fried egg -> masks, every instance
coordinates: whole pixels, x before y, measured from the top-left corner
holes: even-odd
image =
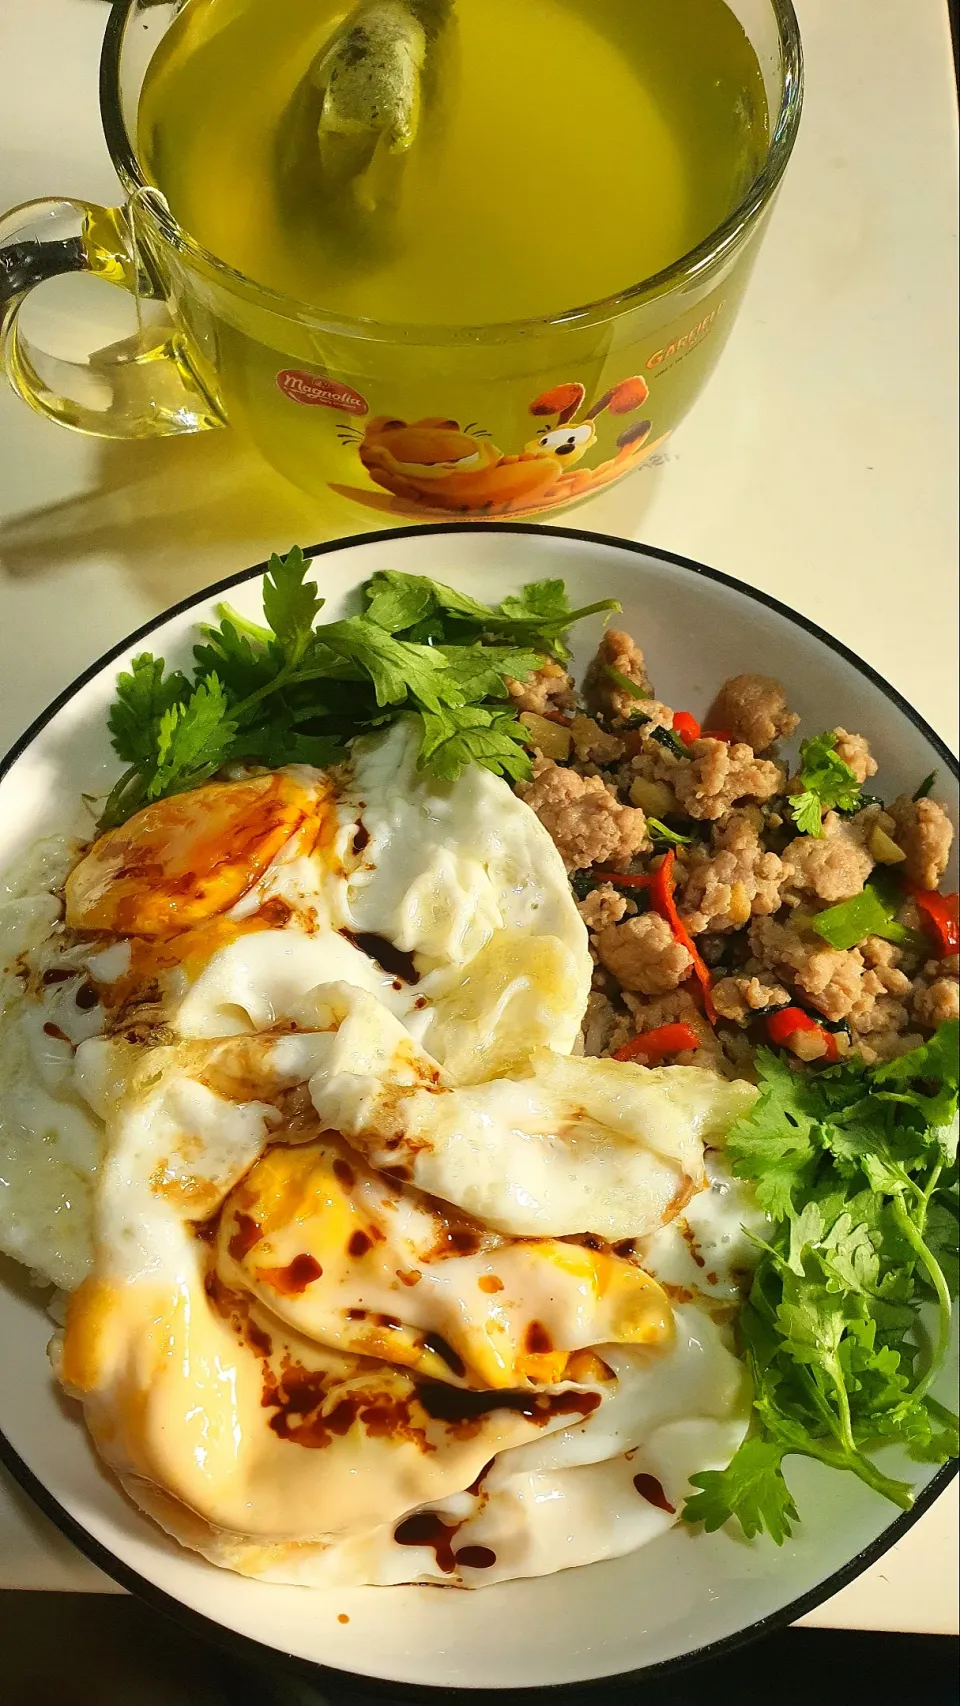
[[[318,988],[300,1007],[300,1016],[317,1028],[310,1094],[322,1122],[349,1138],[377,1167],[399,1169],[413,1182],[505,1233],[557,1237],[587,1231],[610,1241],[646,1236],[666,1221],[705,1183],[703,1143],[720,1141],[731,1123],[752,1104],[757,1091],[744,1081],[729,1081],[706,1069],[678,1066],[653,1069],[618,1061],[568,1057],[537,1048],[516,1074],[462,1087],[450,1084],[393,1017],[363,993],[343,985]]]
[[[366,1166],[359,1155],[331,1132],[309,1143],[272,1146],[225,1203],[217,1239],[217,1272],[226,1285],[252,1294],[279,1317],[316,1342],[385,1359],[429,1377],[492,1390],[563,1381],[582,1363],[578,1353],[605,1342],[664,1344],[672,1337],[672,1313],[666,1295],[648,1273],[611,1253],[557,1240],[513,1240]]]
[[[56,1366],[66,1388],[82,1403],[94,1439],[135,1498],[144,1483],[212,1527],[256,1542],[318,1544],[469,1484],[495,1452],[595,1408],[611,1370],[598,1358],[570,1353],[613,1332],[629,1343],[668,1343],[673,1330],[670,1306],[655,1280],[592,1250],[511,1249],[496,1239],[488,1260],[503,1267],[505,1300],[476,1284],[472,1319],[468,1284],[460,1323],[444,1276],[423,1280],[427,1266],[442,1267],[448,1223],[442,1213],[370,1179],[338,1180],[332,1165],[346,1150],[316,1141],[317,1120],[297,1093],[310,1064],[310,1036],[178,1044],[142,1055],[125,1045],[95,1040],[80,1048],[80,1069],[107,1120],[107,1154],[97,1192],[93,1270],[71,1297]],[[389,1358],[387,1344],[369,1340],[345,1305],[373,1307],[382,1299],[405,1316],[407,1357]],[[418,1287],[382,1265],[367,1285],[361,1256],[349,1251],[360,1215],[392,1262],[421,1262]],[[476,1365],[471,1389],[462,1387],[444,1329]],[[556,1336],[553,1358],[527,1329],[538,1307]],[[286,1153],[273,1149],[249,1171],[269,1141],[293,1143]],[[309,1298],[327,1262],[333,1283]],[[228,1196],[218,1231],[203,1235]],[[534,1282],[526,1300],[518,1290],[528,1275]],[[499,1372],[499,1394],[484,1383]],[[498,1328],[483,1345],[485,1324]]]
[[[280,1580],[441,1579],[448,1573],[444,1546],[431,1564],[411,1535],[457,1533],[460,1579],[489,1579],[473,1548],[496,1553],[500,1578],[581,1561],[660,1532],[673,1512],[646,1497],[655,1479],[670,1506],[689,1473],[733,1450],[743,1411],[741,1371],[718,1326],[695,1310],[677,1316],[657,1279],[624,1256],[588,1243],[507,1237],[373,1168],[322,1123],[309,1089],[326,1033],[297,1033],[186,1042],[147,1051],[117,1039],[90,1038],[77,1048],[78,1080],[107,1125],[107,1151],[97,1192],[93,1270],[71,1297],[55,1364],[65,1388],[82,1403],[92,1437],[133,1498],[177,1537],[230,1567]],[[552,1500],[594,1512],[573,1551],[555,1552],[556,1531],[539,1507]],[[600,1494],[614,1498],[616,1540],[600,1541]],[[692,1415],[698,1423],[671,1446],[669,1428]]]
[[[498,1581],[629,1551],[669,1527],[694,1471],[726,1462],[744,1431],[744,1381],[725,1326],[750,1261],[745,1191],[706,1155],[757,1093],[707,1070],[584,1059],[573,1054],[594,968],[558,851],[540,823],[505,783],[475,765],[451,784],[418,773],[416,728],[402,723],[356,745],[349,765],[328,774],[300,766],[213,784],[151,805],[86,848],[64,842],[0,895],[0,1244],[71,1294],[50,1354],[65,1389],[80,1402],[98,1450],[134,1500],[176,1538],[218,1564],[269,1580],[304,1582]]]

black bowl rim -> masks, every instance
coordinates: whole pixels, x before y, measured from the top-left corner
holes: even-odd
[[[370,1699],[449,1702],[449,1706],[477,1706],[486,1692],[504,1706],[556,1706],[582,1698],[583,1690],[600,1685],[620,1693],[644,1679],[664,1677],[723,1655],[797,1621],[863,1573],[901,1539],[947,1487],[960,1468],[957,1460],[941,1466],[910,1509],[894,1519],[879,1537],[809,1591],[743,1629],[685,1653],[622,1673],[600,1675],[573,1683],[499,1689],[401,1683],[348,1671],[305,1659],[229,1629],[156,1586],[120,1560],[61,1505],[0,1431],[0,1460],[27,1495],[83,1555],[124,1588],[193,1633],[250,1662],[271,1662],[315,1682],[356,1683]],[[821,642],[873,684],[921,732],[954,777],[960,781],[960,765],[943,740],[899,692],[867,662],[817,624],[769,594],[727,574],[668,550],[588,530],[519,522],[491,521],[481,524],[486,531],[567,539],[654,559],[726,587],[770,609]],[[174,617],[265,573],[267,562],[231,574],[176,603],[115,644],[75,678],[29,726],[0,761],[0,784],[18,759],[71,699],[107,666]],[[477,533],[477,522],[422,524],[343,537],[305,549],[308,558],[404,538]]]

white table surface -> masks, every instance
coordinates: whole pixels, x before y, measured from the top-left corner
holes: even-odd
[[[807,55],[807,102],[796,153],[738,324],[711,384],[664,460],[572,513],[571,523],[664,546],[707,562],[781,597],[826,626],[889,678],[956,748],[957,395],[956,98],[945,0],[796,0]],[[277,549],[355,530],[362,523],[353,509],[318,511],[225,434],[140,445],[113,445],[81,439],[35,416],[0,388],[0,751],[91,658],[174,600]],[[49,192],[112,201],[117,190],[96,117],[97,59],[108,8],[99,0],[0,0],[0,208]],[[824,1626],[948,1632],[957,1630],[957,1482],[872,1570],[803,1621]],[[8,1480],[0,1481],[0,1587],[111,1591],[112,1584],[73,1550]],[[83,280],[82,316],[116,312],[116,292]]]

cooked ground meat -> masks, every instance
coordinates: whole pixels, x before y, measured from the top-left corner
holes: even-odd
[[[894,838],[907,856],[901,868],[908,879],[923,888],[935,890],[947,865],[953,838],[953,829],[943,805],[928,797],[916,801],[902,794],[888,807],[895,824]]]
[[[570,711],[575,704],[574,683],[568,672],[556,660],[546,659],[543,664],[527,681],[522,683],[508,678],[506,682],[509,692],[519,710],[543,715],[551,711]]]
[[[601,766],[610,765],[624,756],[624,746],[621,739],[602,730],[594,719],[579,713],[574,716],[571,726],[571,733],[574,752],[579,763],[591,763]]]
[[[888,1059],[923,1039],[909,1032],[910,1010],[907,999],[911,981],[877,950],[876,939],[870,938],[866,954],[859,948],[844,951],[833,949],[771,919],[760,919],[751,927],[750,940],[758,966],[774,967],[788,985],[792,986],[806,1003],[831,1020],[848,1020],[854,1046],[868,1063]],[[903,1040],[912,1034],[912,1042]]]
[[[865,999],[861,1012],[851,1014],[851,1029],[854,1045],[865,1059],[892,1059],[893,1054],[903,1054],[902,1040],[911,1022],[911,1015],[905,1001],[898,1001],[891,995],[878,995],[868,987],[871,980],[871,971],[863,980]],[[914,1031],[914,1046],[923,1040]]]
[[[832,904],[848,899],[861,892],[874,864],[864,842],[876,823],[877,809],[871,808],[846,822],[831,810],[824,816],[822,837],[800,836],[789,843],[782,855],[784,877],[783,898],[790,906],[805,898],[813,898]]]
[[[624,870],[636,854],[652,847],[642,809],[622,805],[615,793],[599,776],[582,776],[549,760],[537,759],[532,780],[517,787],[519,795],[534,810],[555,843],[569,872],[600,862]]]
[[[938,802],[900,797],[887,809],[877,801],[849,817],[827,810],[819,836],[796,834],[778,796],[803,790],[798,777],[787,783],[785,765],[761,756],[794,731],[798,722],[777,679],[744,672],[725,681],[705,721],[732,738],[702,736],[683,748],[654,738],[659,729],[674,728],[674,711],[655,698],[641,651],[623,630],[605,634],[584,683],[589,715],[574,706],[571,679],[559,665],[547,662],[530,683],[510,688],[519,706],[541,715],[559,706],[575,712],[560,734],[564,749],[544,736],[531,781],[517,789],[546,826],[570,872],[604,864],[618,870],[646,871],[652,845],[647,819],[657,818],[679,833],[674,869],[677,907],[713,975],[718,1025],[711,1028],[694,998],[693,957],[659,912],[639,913],[633,891],[603,882],[579,903],[594,962],[593,986],[580,1044],[589,1055],[612,1055],[639,1034],[675,1022],[691,1024],[702,1044],[685,1058],[736,1075],[751,1075],[758,1013],[796,1003],[832,1024],[839,1054],[857,1050],[868,1064],[896,1057],[959,1011],[957,957],[932,959],[931,926],[914,899],[913,888],[936,889],[947,863],[954,830]],[[897,945],[874,936],[847,950],[833,949],[812,930],[812,914],[860,895],[876,864],[895,863],[899,848],[904,858],[894,868],[906,885],[896,918],[911,934]],[[861,786],[878,771],[864,736],[836,727],[836,752]],[[803,1061],[835,1057],[825,1030],[798,1031],[786,1045]],[[636,695],[610,677],[611,669],[637,689]]]
[[[875,774],[878,767],[870,752],[866,739],[858,734],[850,733],[841,727],[837,727],[833,731],[836,737],[836,753],[848,766],[853,772],[858,783],[862,785],[867,779]]]
[[[940,977],[927,984],[921,984],[914,994],[912,1002],[912,1009],[915,1020],[924,1027],[934,1030],[942,1021],[960,1018],[960,986],[956,978]]]
[[[864,999],[864,961],[858,950],[836,950],[817,938],[806,938],[799,932],[770,918],[758,918],[750,927],[749,942],[760,971],[772,971],[797,990],[829,1020],[847,1019]]]
[[[677,988],[692,969],[693,960],[689,950],[676,940],[669,924],[658,914],[650,912],[606,927],[595,937],[595,947],[601,963],[610,971],[624,989],[651,995],[666,993]]]
[[[643,654],[629,635],[619,629],[607,629],[584,679],[584,695],[588,708],[594,713],[612,720],[628,720],[641,707],[638,699],[616,683],[606,672],[608,667],[612,667],[638,687],[644,697],[652,697],[652,687],[647,675]]]
[[[856,1051],[866,1065],[874,1065],[892,1059],[917,1047],[925,1040],[922,1034],[916,1031],[903,1031],[892,1027],[871,1037],[869,1041],[862,1037],[856,1038]]]
[[[627,913],[628,905],[627,898],[610,884],[603,884],[592,890],[578,905],[578,910],[589,930],[598,931],[620,922]]]
[[[747,745],[760,754],[779,739],[788,737],[798,725],[799,717],[788,709],[784,687],[776,679],[762,675],[743,674],[727,679],[707,715],[706,727],[730,731],[736,741]]]
[[[691,852],[686,861],[685,876],[679,902],[688,929],[694,934],[710,931],[725,932],[741,928],[751,917],[775,913],[781,905],[780,892],[784,874],[780,858],[763,847],[755,824],[746,812],[735,811],[711,832],[712,853]]]
[[[589,997],[581,1031],[584,1055],[601,1056],[614,1053],[636,1034],[636,1028],[630,1016],[616,1008],[608,996],[595,990]]]
[[[673,790],[683,810],[694,819],[720,819],[731,807],[743,800],[761,801],[770,798],[780,790],[783,782],[783,770],[769,760],[757,759],[748,745],[701,737],[691,743],[688,757],[682,758],[655,742],[646,742],[644,753],[654,779],[666,782]]]
[[[911,989],[911,980],[901,967],[903,956],[900,948],[880,937],[870,936],[859,945],[859,951],[865,963],[875,974],[886,993],[899,997],[905,995]]]
[[[747,1023],[752,1015],[767,1008],[788,1005],[790,997],[786,989],[778,983],[765,983],[756,976],[731,976],[722,979],[714,985],[712,993],[716,1009],[722,1016],[739,1024]]]

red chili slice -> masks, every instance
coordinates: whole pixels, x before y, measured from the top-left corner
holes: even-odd
[[[789,1006],[769,1016],[766,1021],[767,1034],[771,1042],[778,1046],[789,1046],[790,1040],[797,1032],[817,1032],[826,1044],[824,1057],[829,1063],[839,1059],[839,1050],[835,1037],[800,1008]]]
[[[693,971],[702,988],[705,1014],[712,1025],[716,1021],[717,1015],[712,996],[712,976],[692,937],[680,918],[675,901],[675,885],[673,875],[675,852],[671,847],[665,855],[653,877],[651,896],[654,906],[669,923],[676,939],[689,951],[693,960]]]
[[[673,712],[673,728],[687,746],[700,737],[701,730],[698,722],[691,713],[682,710]]]
[[[620,887],[650,888],[652,905],[670,925],[676,940],[688,950],[693,960],[693,972],[701,986],[705,1013],[711,1025],[716,1022],[717,1015],[711,994],[712,982],[711,974],[688,930],[681,920],[675,904],[673,871],[676,852],[671,848],[664,856],[658,869],[650,875],[624,874],[606,871],[598,871],[594,873],[597,878]]]
[[[657,1027],[634,1038],[615,1053],[613,1057],[620,1061],[640,1060],[647,1065],[654,1065],[667,1057],[698,1048],[701,1041],[692,1027],[684,1023],[673,1023]]]
[[[924,923],[935,940],[942,957],[960,953],[960,894],[956,893],[946,895],[911,884],[909,890],[916,904],[924,916]]]

